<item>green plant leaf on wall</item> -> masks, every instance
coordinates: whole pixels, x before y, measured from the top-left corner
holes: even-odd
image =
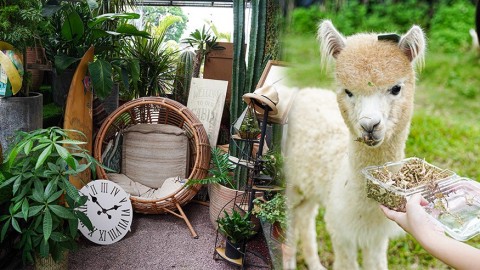
[[[92,83],[93,89],[96,95],[101,99],[106,98],[110,93],[113,86],[112,71],[112,65],[106,61],[101,59],[97,59],[96,61],[89,64],[88,67],[89,72]]]
[[[79,40],[84,34],[84,27],[83,22],[80,16],[76,11],[73,11],[68,14],[64,24],[62,25],[61,32],[62,38],[68,41],[77,40]]]

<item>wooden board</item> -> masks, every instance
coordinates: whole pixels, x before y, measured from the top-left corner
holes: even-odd
[[[66,102],[64,121],[64,129],[73,129],[78,130],[84,133],[86,137],[80,136],[79,134],[71,133],[72,138],[88,142],[83,147],[92,155],[92,132],[93,124],[92,113],[93,97],[89,81],[85,79],[88,68],[88,64],[93,61],[94,53],[94,49],[92,46],[82,58],[73,76]],[[70,176],[70,182],[79,189],[89,182],[91,178],[91,173],[90,169],[88,169],[76,176]]]

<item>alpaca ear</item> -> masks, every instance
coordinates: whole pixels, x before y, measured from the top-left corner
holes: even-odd
[[[345,38],[339,33],[330,20],[323,20],[320,24],[318,31],[318,38],[320,42],[322,60],[326,60],[332,58],[337,58],[338,54],[342,51],[345,46],[346,42]]]
[[[422,30],[419,26],[413,26],[406,34],[402,36],[399,42],[399,46],[407,57],[408,57],[411,62],[416,62],[423,63],[424,59],[424,54],[426,49],[426,45],[425,36]]]

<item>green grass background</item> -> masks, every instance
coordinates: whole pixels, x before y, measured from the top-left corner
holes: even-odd
[[[454,171],[458,174],[473,179],[480,179],[480,52],[472,50],[457,53],[427,52],[425,66],[418,75],[415,103],[415,110],[406,149],[406,157],[414,156],[424,158],[429,162],[443,168],[447,168]],[[335,85],[333,81],[332,69],[323,72],[320,68],[320,58],[319,47],[313,35],[288,35],[285,40],[285,49],[286,61],[292,63],[292,70],[289,75],[291,84],[300,87],[321,87],[333,89]],[[389,269],[451,269],[446,265],[429,255],[413,238],[408,235],[390,242],[388,253]],[[331,267],[333,262],[333,255],[329,238],[323,220],[323,209],[318,216],[317,229],[319,240],[320,257],[325,266]],[[467,242],[480,249],[480,235]],[[298,269],[307,269],[302,264]]]

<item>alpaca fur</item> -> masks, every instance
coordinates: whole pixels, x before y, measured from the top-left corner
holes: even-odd
[[[398,42],[378,40],[377,34],[359,34],[344,38],[334,27],[330,21],[322,21],[319,30],[319,37],[324,65],[332,58],[336,63],[335,75],[338,86],[336,93],[327,90],[313,89],[304,89],[299,92],[290,111],[287,140],[285,170],[287,178],[287,193],[289,204],[289,243],[295,254],[297,245],[310,270],[324,269],[319,260],[316,233],[315,219],[320,206],[324,207],[326,227],[331,237],[335,256],[334,269],[358,269],[357,254],[361,248],[363,259],[363,269],[388,269],[386,256],[389,238],[399,235],[403,232],[398,226],[383,215],[377,202],[366,197],[365,178],[360,172],[365,167],[403,159],[405,145],[411,121],[416,78],[414,68],[416,62],[422,63],[425,49],[424,32],[415,25]],[[294,255],[286,265],[285,269],[294,269],[296,264]],[[401,87],[399,93],[394,90],[396,85]]]

